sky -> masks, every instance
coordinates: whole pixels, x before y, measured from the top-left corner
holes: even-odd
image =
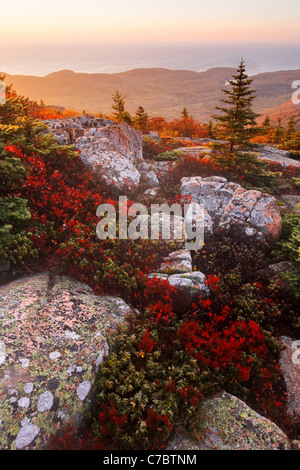
[[[300,0],[128,0],[53,0],[46,2],[39,0],[11,0],[0,3],[0,41],[2,45],[27,41],[75,42],[102,41],[169,41],[215,41],[300,42],[300,30],[299,26],[300,8]]]

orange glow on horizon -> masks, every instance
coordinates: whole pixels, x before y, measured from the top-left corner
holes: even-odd
[[[176,41],[180,42],[197,41],[232,41],[255,42],[300,42],[300,30],[299,26],[300,4],[299,0],[263,0],[252,0],[251,4],[245,4],[237,0],[211,0],[207,3],[196,0],[152,0],[151,4],[136,0],[114,0],[109,3],[100,2],[96,0],[66,0],[62,2],[55,0],[48,4],[35,0],[12,0],[1,6],[1,16],[7,19],[1,26],[0,38],[2,43],[22,41],[66,41],[70,42],[107,41],[153,41]]]

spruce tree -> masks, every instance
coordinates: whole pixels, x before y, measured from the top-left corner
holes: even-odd
[[[132,124],[132,119],[130,115],[125,109],[125,97],[117,90],[112,96],[113,101],[112,108],[114,110],[113,117],[118,121],[123,121],[129,124]]]
[[[262,124],[262,131],[265,132],[269,132],[271,129],[272,128],[270,119],[268,115],[267,115],[263,123]]]
[[[181,113],[182,117],[182,119],[187,119],[189,116],[189,114],[186,107],[184,107]]]
[[[222,112],[222,114],[216,114],[211,117],[218,122],[218,130],[221,138],[229,142],[229,149],[231,153],[236,146],[249,146],[249,141],[257,132],[256,118],[260,116],[252,110],[252,104],[256,96],[255,91],[250,87],[253,80],[247,76],[244,60],[242,59],[237,70],[236,74],[232,75],[232,79],[227,81],[231,89],[224,89],[221,91],[225,94],[225,98],[220,101],[225,105],[216,107],[217,110]]]
[[[112,96],[113,103],[112,106],[113,111],[114,109],[113,116],[118,120],[122,120],[120,119],[125,111],[125,98],[117,89],[114,94]]]
[[[142,106],[139,106],[135,114],[134,121],[135,126],[144,133],[147,132],[149,123],[149,117]]]

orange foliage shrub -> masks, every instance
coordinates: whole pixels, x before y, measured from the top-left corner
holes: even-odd
[[[31,114],[33,118],[44,120],[59,119],[63,119],[71,117],[75,117],[80,115],[80,113],[74,110],[68,109],[64,109],[62,110],[58,108],[37,105],[33,105],[32,107]]]

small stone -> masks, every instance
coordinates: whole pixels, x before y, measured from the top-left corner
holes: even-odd
[[[4,364],[6,359],[6,352],[5,343],[2,341],[0,341],[0,366]]]
[[[104,347],[100,352],[97,358],[96,363],[96,368],[98,368],[101,363],[102,363],[104,359],[104,355],[107,355],[108,353],[109,348],[107,343],[105,343]]]
[[[24,387],[24,392],[28,394],[29,394],[33,391],[34,385],[33,383],[26,383],[26,385]]]
[[[53,352],[49,354],[49,358],[52,359],[56,359],[61,357],[61,353],[59,352]]]
[[[14,397],[11,397],[9,400],[10,403],[14,403],[18,400]]]
[[[59,411],[58,414],[58,418],[62,420],[65,416],[65,414],[61,411]]]
[[[17,449],[21,449],[27,446],[32,443],[35,438],[36,438],[40,431],[40,427],[30,424],[28,425],[22,426],[18,434],[15,442]]]
[[[79,339],[80,337],[81,336],[77,334],[74,332],[68,331],[66,332],[65,333],[65,337],[69,339]]]
[[[77,394],[80,400],[83,401],[84,401],[88,394],[91,388],[91,384],[90,381],[85,381],[81,383],[80,383],[78,387],[77,388]]]
[[[246,235],[250,237],[255,235],[257,233],[255,229],[251,227],[247,227],[245,231]]]
[[[54,398],[51,392],[49,391],[43,392],[40,396],[38,404],[38,411],[42,413],[46,411],[51,409],[53,405]]]
[[[28,408],[30,403],[30,399],[28,397],[25,397],[21,398],[18,402],[18,406],[22,408]]]
[[[71,366],[67,369],[67,373],[70,375],[75,372],[75,366]]]
[[[21,360],[20,358],[21,365],[22,363],[22,368],[26,368],[29,367],[30,363],[29,359],[22,358]]]

